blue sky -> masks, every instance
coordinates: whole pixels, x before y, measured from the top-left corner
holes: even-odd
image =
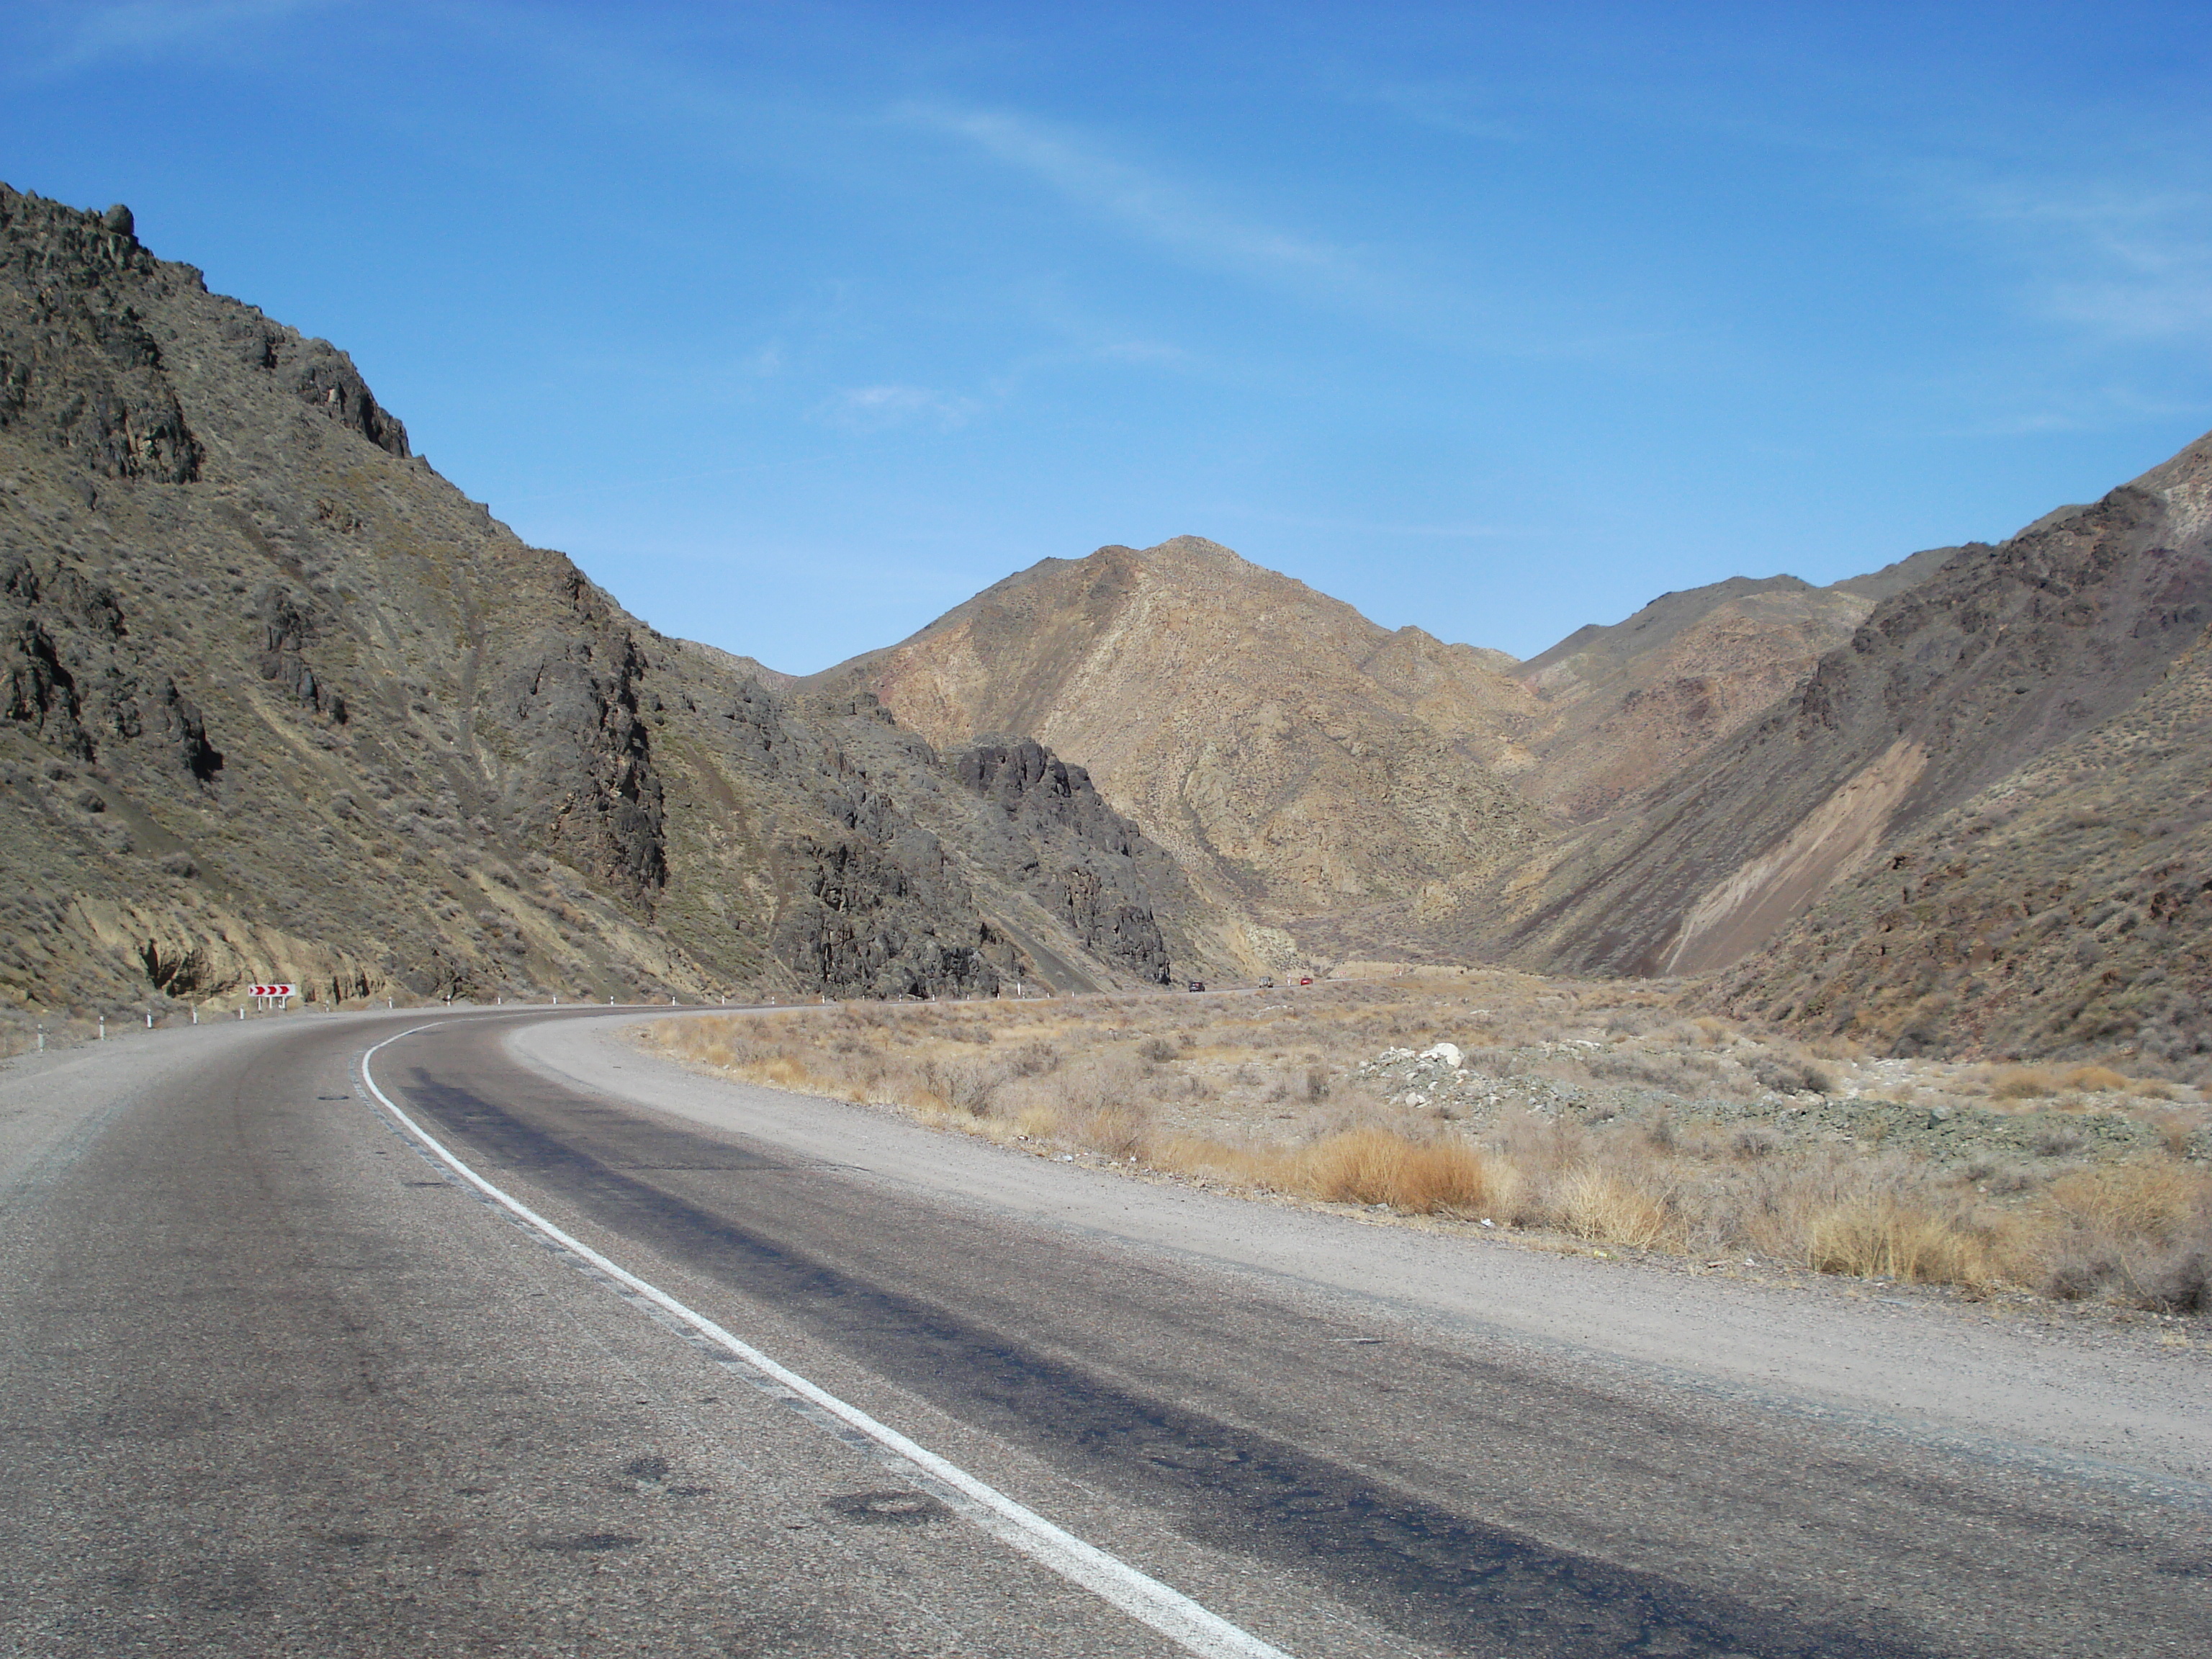
[[[345,346],[439,470],[533,541],[562,549],[652,624],[804,672],[893,639],[1035,559],[1196,532],[1351,601],[1377,620],[1529,655],[1585,621],[1613,622],[1657,593],[1745,573],[1835,580],[1933,544],[2003,536],[2059,501],[2095,497],[2212,427],[2212,12],[2199,5],[679,5],[135,3],[0,5],[0,179],[82,206],[129,202],[148,244],[291,324]]]

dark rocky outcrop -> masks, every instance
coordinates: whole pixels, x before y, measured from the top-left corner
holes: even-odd
[[[149,276],[156,267],[129,230],[129,215],[92,216],[9,191],[0,193],[0,289],[8,300],[0,327],[0,430],[16,430],[67,453],[96,477],[180,483],[197,477],[203,454],[163,368],[162,349],[129,293],[132,279]]]
[[[1151,901],[1159,884],[1172,878],[1172,861],[1097,794],[1084,769],[1066,763],[1030,739],[997,739],[977,744],[952,758],[952,769],[960,782],[1003,813],[1010,836],[1008,864],[1031,894],[1061,919],[1092,952],[1151,983],[1167,983],[1173,966]]]

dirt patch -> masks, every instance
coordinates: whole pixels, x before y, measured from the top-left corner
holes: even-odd
[[[1750,860],[1697,901],[1686,914],[1662,971],[1691,975],[1728,965],[1752,951],[1834,883],[1852,872],[1878,846],[1894,810],[1926,768],[1927,752],[1918,743],[1901,738],[1795,827],[1780,844]]]

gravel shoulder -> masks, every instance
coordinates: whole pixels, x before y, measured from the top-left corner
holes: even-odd
[[[1426,1226],[1200,1191],[931,1131],[890,1113],[711,1078],[647,1055],[624,1036],[640,1023],[630,1015],[522,1028],[507,1040],[516,1060],[574,1087],[762,1140],[913,1194],[1081,1234],[1139,1255],[1164,1255],[1357,1309],[1363,1315],[1571,1354],[1584,1364],[1659,1377],[1775,1410],[1802,1412],[1966,1451],[2013,1460],[2212,1509],[2212,1360],[2201,1342],[2024,1318],[1934,1297],[1806,1292],[1795,1282],[1721,1275],[1625,1271],[1616,1263],[1530,1251]]]

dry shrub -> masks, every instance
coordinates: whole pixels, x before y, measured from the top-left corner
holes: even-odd
[[[1833,1073],[1809,1059],[1782,1050],[1754,1055],[1748,1063],[1748,1070],[1763,1087],[1781,1093],[1812,1092],[1826,1096],[1838,1087]]]
[[[2136,1294],[2141,1304],[2161,1312],[2201,1315],[2212,1311],[2212,1241],[2185,1246],[2168,1253],[2163,1259],[2148,1263],[2136,1275]]]
[[[1532,1175],[1543,1176],[1565,1170],[1583,1163],[1590,1140],[1590,1132],[1584,1125],[1564,1114],[1550,1115],[1531,1111],[1519,1111],[1501,1115],[1493,1123],[1490,1139],[1510,1162]]]
[[[2151,1121],[2166,1151],[2177,1158],[2188,1156],[2197,1132],[2204,1124],[2203,1115],[2175,1111],[2157,1114]]]
[[[1890,1195],[1868,1196],[1814,1216],[1807,1235],[1807,1264],[1821,1273],[1913,1282],[1979,1284],[1990,1277],[1986,1243],[1952,1218],[1910,1206]]]
[[[1444,1210],[1471,1212],[1507,1207],[1514,1177],[1509,1168],[1465,1142],[1451,1137],[1419,1142],[1384,1127],[1370,1127],[1335,1134],[1308,1148],[1297,1160],[1298,1185],[1310,1194],[1335,1201],[1386,1205],[1419,1214]]]
[[[1583,1238],[1639,1249],[1650,1249],[1670,1240],[1675,1218],[1665,1197],[1612,1171],[1594,1166],[1587,1166],[1570,1172],[1558,1187],[1555,1201],[1565,1230]]]
[[[2117,1072],[2101,1066],[2085,1065],[2074,1067],[2066,1073],[2062,1079],[2063,1086],[2069,1090],[2082,1092],[2115,1092],[2125,1091],[2129,1087],[2127,1079]]]
[[[2019,1251],[2018,1276],[2036,1280],[2045,1293],[2063,1300],[2107,1293],[2139,1306],[2174,1312],[2203,1312],[2212,1291],[2212,1176],[2199,1170],[2158,1160],[2075,1171],[2054,1182],[2024,1216],[2038,1230],[2033,1244]]]
[[[1118,1160],[1146,1155],[1152,1131],[1149,1086],[1139,1065],[1128,1054],[1109,1052],[1073,1059],[1056,1072],[1027,1085],[1025,1099],[1049,1106],[1056,1115],[1060,1136]]]
[[[1057,1045],[1041,1040],[1035,1040],[1018,1045],[1008,1057],[1006,1063],[1011,1074],[1020,1077],[1039,1076],[1058,1069],[1063,1062],[1064,1057]]]
[[[1516,1209],[1522,1182],[1512,1164],[1453,1137],[1419,1141],[1386,1127],[1369,1125],[1333,1133],[1303,1147],[1237,1146],[1195,1137],[1182,1137],[1154,1145],[1153,1163],[1188,1173],[1214,1176],[1256,1188],[1337,1202],[1380,1205],[1407,1212],[1511,1217]]]
[[[1059,1126],[1062,1133],[1115,1161],[1139,1159],[1146,1154],[1152,1138],[1152,1113],[1140,1103],[1124,1102],[1080,1113],[1061,1115]]]
[[[1770,1128],[1759,1126],[1744,1126],[1736,1129],[1729,1140],[1729,1150],[1736,1157],[1748,1160],[1762,1158],[1773,1155],[1783,1145],[1781,1137]]]
[[[2056,1168],[2045,1159],[2089,1162],[2078,1122],[2044,1116],[2052,1094],[2100,1094],[2106,1108],[2147,1087],[2100,1065],[1956,1067],[1929,1085],[1939,1097],[1995,1094],[1990,1106],[2033,1115],[2034,1158],[2014,1163],[1994,1152],[1964,1168],[1942,1168],[1860,1146],[1808,1143],[1772,1125],[1707,1121],[1694,1103],[1835,1088],[1831,1069],[1796,1043],[1754,1042],[1727,1021],[1680,1019],[1663,1001],[1630,1019],[1514,997],[1501,983],[1491,1013],[1425,1005],[1386,985],[1331,988],[1286,1012],[1153,997],[947,1008],[872,1006],[670,1024],[647,1040],[738,1078],[817,1094],[900,1104],[947,1128],[1093,1152],[1290,1194],[1555,1229],[1595,1242],[1808,1264],[1823,1272],[1906,1280],[2008,1283],[2177,1311],[2212,1311],[2212,1181],[2192,1160],[2209,1115],[2197,1106],[2135,1104],[2172,1153],[2118,1167]],[[1692,1103],[1629,1109],[1613,1122],[1566,1109],[1489,1114],[1479,1142],[1435,1119],[1393,1109],[1352,1068],[1386,1045],[1422,1048],[1439,1037],[1522,1049],[1483,1065],[1502,1077],[1583,1081],[1590,1075],[1660,1087]],[[1602,1027],[1634,1042],[1567,1055],[1530,1049]]]
[[[1645,1084],[1685,1094],[1710,1089],[1723,1070],[1720,1062],[1702,1054],[1631,1051],[1595,1055],[1584,1064],[1591,1077],[1609,1080]]]
[[[947,1109],[978,1117],[990,1114],[997,1092],[1009,1076],[1004,1068],[977,1060],[930,1058],[921,1061],[918,1069],[919,1091],[925,1098],[908,1103],[940,1105]]]
[[[2200,1172],[2167,1163],[2139,1162],[2074,1172],[2052,1182],[2043,1200],[2052,1212],[2074,1227],[2120,1242],[2169,1243],[2204,1212],[2212,1183]]]
[[[2061,1126],[2051,1126],[2039,1130],[2030,1137],[2030,1147],[2037,1155],[2047,1158],[2061,1158],[2079,1151],[2085,1144],[2082,1135],[2075,1130]]]

